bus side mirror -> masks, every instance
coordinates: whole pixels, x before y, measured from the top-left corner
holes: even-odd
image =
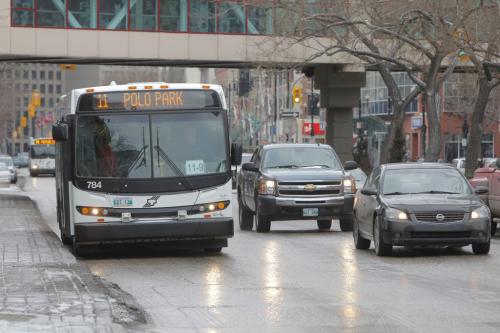
[[[52,136],[55,141],[66,141],[68,138],[68,125],[63,123],[58,123],[52,126]]]
[[[231,165],[240,165],[242,161],[242,146],[241,144],[233,143],[231,145]]]

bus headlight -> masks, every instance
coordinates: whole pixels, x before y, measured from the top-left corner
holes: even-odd
[[[471,214],[471,219],[474,220],[485,218],[489,218],[490,214],[490,213],[489,209],[485,206],[481,206],[481,207],[474,210]]]
[[[100,207],[95,207],[81,206],[77,206],[76,208],[79,213],[86,216],[108,216],[109,211],[108,209],[110,208]]]
[[[231,201],[221,201],[219,202],[208,203],[204,204],[198,205],[198,209],[199,213],[210,212],[218,211],[226,209],[229,205]],[[198,213],[196,212],[191,212],[194,213]]]

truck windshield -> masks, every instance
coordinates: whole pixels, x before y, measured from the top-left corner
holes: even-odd
[[[299,167],[297,168],[314,167],[329,168],[341,171],[342,167],[335,154],[330,149],[318,147],[292,147],[273,148],[267,151],[265,155],[263,164],[264,168],[288,168]]]
[[[225,172],[227,167],[226,154],[226,141],[223,118],[220,112],[181,113],[125,115],[121,114],[97,116],[93,115],[80,115],[77,121],[76,155],[77,175],[82,177],[103,178],[133,178],[137,179],[152,178],[181,177]]]
[[[47,158],[54,159],[55,157],[55,146],[53,145],[32,145],[30,151],[30,157],[33,159],[42,159]]]

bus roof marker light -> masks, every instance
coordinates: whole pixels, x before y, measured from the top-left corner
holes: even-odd
[[[210,89],[210,85],[202,85],[202,88],[205,89]]]
[[[170,87],[167,85],[161,85],[160,88],[163,89],[167,89]]]
[[[128,89],[131,90],[137,90],[137,87],[135,86],[129,86]]]
[[[149,90],[153,89],[153,86],[149,85],[147,85],[143,87],[145,88],[143,89]]]
[[[92,88],[89,88],[85,90],[87,91],[85,92],[90,93],[92,93],[96,90]]]

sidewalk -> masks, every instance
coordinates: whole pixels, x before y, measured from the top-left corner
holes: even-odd
[[[126,332],[145,331],[145,316],[130,296],[114,286],[92,275],[85,264],[77,260],[53,233],[43,221],[29,197],[13,195],[0,195],[0,332]]]

